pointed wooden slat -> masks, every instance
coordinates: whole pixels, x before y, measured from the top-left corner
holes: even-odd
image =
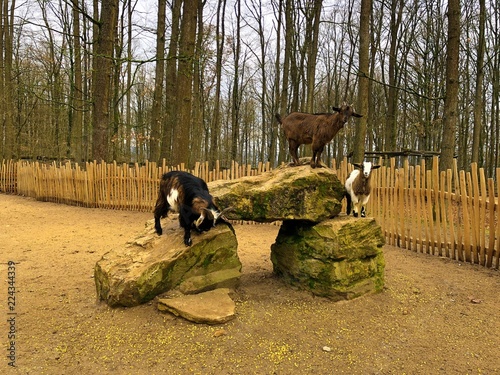
[[[494,263],[494,268],[497,269],[499,268],[500,260],[500,211],[499,207],[500,202],[497,202],[496,207],[497,215],[496,220],[497,226],[496,231],[497,235],[496,244],[496,257]],[[500,200],[500,184],[497,179],[497,199]],[[500,176],[500,168],[496,168],[496,176]]]
[[[495,190],[494,181],[492,178],[488,178],[488,197],[489,227],[489,241],[486,253],[485,254],[485,261],[483,265],[489,268],[493,265],[492,264],[495,242],[495,238],[499,235],[498,228],[495,224],[495,207],[497,207],[495,200]]]
[[[471,262],[471,252],[470,247],[471,243],[470,238],[470,228],[468,196],[467,197],[465,172],[460,170],[460,182],[462,202],[463,226],[463,240],[464,254],[460,254],[459,260],[464,261]]]
[[[452,259],[456,259],[456,246],[457,240],[455,236],[455,225],[459,224],[454,222],[454,212],[453,210],[454,202],[452,194],[453,189],[452,182],[452,170],[448,169],[446,172],[447,190],[448,216],[450,239],[450,252],[448,256]]]
[[[486,186],[486,180],[483,168],[479,168],[479,186],[480,190],[479,209],[479,236],[480,234],[479,243],[479,263],[484,266],[486,262],[485,256],[486,248],[486,203],[487,199]]]

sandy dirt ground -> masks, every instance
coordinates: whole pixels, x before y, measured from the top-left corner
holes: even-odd
[[[273,275],[269,252],[279,227],[271,225],[235,225],[243,269],[240,286],[235,293],[237,317],[224,325],[198,325],[166,313],[157,312],[155,301],[133,308],[112,308],[97,302],[93,274],[94,264],[110,249],[124,247],[126,241],[142,231],[145,221],[153,218],[150,213],[90,209],[40,202],[21,197],[0,194],[0,335],[1,339],[0,374],[320,374],[500,374],[500,273],[494,270],[385,246],[386,286],[382,293],[336,303],[290,287]],[[15,294],[8,286],[15,285]]]

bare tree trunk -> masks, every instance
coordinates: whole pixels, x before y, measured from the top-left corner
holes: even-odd
[[[122,151],[121,143],[119,140],[121,136],[120,132],[121,116],[120,104],[119,106],[122,87],[122,83],[120,79],[121,75],[121,61],[123,57],[125,35],[124,30],[125,30],[124,23],[125,11],[123,8],[120,17],[116,11],[116,35],[114,45],[113,71],[112,80],[112,98],[110,102],[112,117],[110,128],[111,133],[110,146],[112,154],[112,160],[120,161],[122,155],[121,151]]]
[[[193,149],[191,153],[191,160],[198,161],[206,160],[206,155],[203,151],[203,148],[201,144],[201,140],[204,139],[205,145],[207,141],[202,135],[204,131],[203,115],[204,111],[203,98],[203,69],[201,65],[201,61],[203,54],[204,31],[203,12],[204,0],[198,0],[199,4],[197,22],[198,22],[197,29],[196,45],[195,50],[194,69],[193,88],[194,86],[192,111],[193,127],[193,134],[198,135],[200,142],[199,146]]]
[[[179,46],[179,58],[177,80],[178,85],[176,99],[176,107],[178,111],[178,126],[174,129],[172,162],[174,166],[182,163],[187,163],[189,159],[189,148],[192,104],[193,76],[193,64],[195,45],[195,41],[197,26],[198,0],[185,0],[183,7],[183,14],[181,22],[181,30]]]
[[[0,2],[1,12],[0,43],[2,43],[0,51],[1,60],[0,61],[0,88],[1,92],[0,97],[1,102],[0,109],[2,126],[0,134],[0,138],[3,142],[1,149],[3,150],[0,156],[7,159],[12,158],[19,157],[16,144],[14,123],[13,116],[13,108],[14,108],[12,95],[13,89],[12,75],[13,61],[13,27],[15,4],[13,0],[9,9],[9,0],[3,0]]]
[[[220,102],[222,79],[222,62],[225,38],[225,19],[226,0],[219,0],[218,3],[216,27],[216,36],[215,34],[217,48],[216,53],[215,93],[213,115],[210,128],[210,156],[209,161],[213,166],[219,155],[219,150],[220,126],[221,121],[220,118]]]
[[[309,4],[312,8],[311,10],[307,9],[307,16],[306,39],[307,63],[306,101],[305,110],[308,112],[314,112],[314,92],[316,77],[316,65],[318,50],[319,32],[319,28],[322,6],[322,0],[317,0],[313,1],[313,5]]]
[[[101,14],[96,42],[95,57],[93,71],[93,105],[94,109],[93,116],[93,159],[99,161],[104,160],[108,160],[108,146],[109,130],[111,126],[111,120],[110,105],[113,68],[113,50],[116,31],[116,23],[118,8],[118,0],[102,0]]]
[[[149,160],[157,162],[160,160],[160,144],[161,134],[160,132],[163,121],[163,113],[162,109],[165,66],[165,28],[166,6],[166,0],[158,0],[157,38],[156,41],[156,58],[155,81],[153,99],[152,118],[150,144],[150,155]]]
[[[176,106],[177,90],[177,69],[180,27],[181,9],[183,0],[173,0],[171,9],[172,15],[171,35],[168,52],[166,66],[165,89],[165,118],[163,126],[162,134],[160,158],[170,159],[172,152],[172,147],[174,132],[178,122]]]
[[[385,136],[386,134],[385,147],[386,151],[396,151],[397,120],[397,107],[399,91],[396,86],[396,74],[397,56],[398,32],[401,21],[401,15],[403,8],[402,0],[391,0],[391,9],[390,36],[391,40],[389,56],[389,88],[388,103],[387,107],[388,109]]]
[[[372,0],[361,0],[360,26],[359,37],[360,41],[359,46],[359,68],[360,74],[358,84],[358,101],[356,109],[358,113],[364,115],[358,121],[356,125],[354,154],[353,155],[353,162],[359,163],[363,161],[365,150],[365,143],[369,105],[370,101],[369,88],[369,68],[370,24],[372,9]]]
[[[458,103],[459,73],[458,66],[460,43],[460,0],[448,0],[448,35],[446,65],[446,94],[444,106],[443,131],[439,168],[441,171],[452,168],[453,164],[453,157],[455,149],[455,138],[458,119]]]
[[[128,23],[127,36],[128,40],[127,47],[127,55],[126,78],[126,87],[130,89],[126,90],[125,113],[124,155],[125,160],[132,161],[132,107],[132,92],[131,88],[132,84],[132,33],[133,26],[132,19],[132,2],[128,0]]]
[[[72,0],[73,28],[73,34],[72,38],[73,42],[74,58],[74,64],[72,78],[73,79],[71,101],[72,99],[71,119],[69,127],[67,145],[67,157],[73,156],[76,161],[82,161],[83,155],[82,150],[83,114],[83,84],[81,48],[80,37],[81,39],[80,26],[80,16],[78,0]]]
[[[296,36],[299,32],[297,25],[295,24],[296,14],[296,7],[300,7],[300,3],[296,5],[294,1],[290,1],[290,8],[287,3],[286,18],[286,33],[285,40],[286,42],[285,51],[288,45],[289,49],[290,62],[290,67],[289,71],[290,77],[291,94],[289,110],[290,112],[295,111],[300,111],[300,72],[302,67],[300,66],[297,58],[299,53],[299,45]]]
[[[474,104],[474,125],[473,132],[472,155],[471,162],[479,162],[480,143],[482,128],[483,99],[484,61],[485,31],[485,19],[486,13],[485,0],[479,0],[480,9],[479,20],[479,32],[477,53],[476,74],[476,82]]]
[[[283,62],[282,75],[282,87],[279,106],[279,111],[282,115],[286,115],[288,111],[287,105],[289,97],[289,84],[291,54],[293,54],[293,31],[294,29],[292,15],[294,1],[290,0],[286,0],[284,11],[285,17],[285,24],[283,28],[285,35],[285,41]],[[283,131],[280,126],[279,135],[280,133],[280,148],[278,154],[278,163],[284,162],[286,159],[288,145]],[[280,14],[281,12],[282,3],[280,0]]]
[[[231,128],[231,160],[237,160],[237,156],[239,136],[240,126],[239,128],[240,120],[240,107],[241,95],[239,85],[239,80],[240,68],[239,70],[241,47],[241,36],[240,32],[241,24],[241,0],[236,0],[235,8],[236,26],[236,36],[233,43],[234,57],[234,75],[232,89],[232,97],[231,120],[232,127]]]

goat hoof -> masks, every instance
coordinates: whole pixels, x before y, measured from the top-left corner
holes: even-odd
[[[366,214],[365,213],[361,213],[360,217],[361,216],[362,217],[366,217]]]
[[[354,217],[358,217],[358,213],[356,212],[354,212],[353,215]]]
[[[187,246],[191,246],[192,244],[192,239],[190,238],[186,239],[184,239],[184,244]]]
[[[162,229],[160,228],[158,229],[157,227],[156,232],[158,236],[161,236],[162,234]]]

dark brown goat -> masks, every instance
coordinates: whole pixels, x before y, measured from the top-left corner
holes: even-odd
[[[289,145],[289,149],[295,165],[299,165],[299,160],[297,154],[298,147],[303,144],[312,144],[312,149],[313,153],[310,164],[313,168],[321,166],[320,161],[323,150],[326,144],[331,141],[338,132],[347,122],[350,116],[359,117],[363,116],[354,112],[352,105],[348,105],[344,102],[340,108],[332,107],[336,113],[325,113],[313,114],[298,112],[293,112],[282,119],[280,115],[276,114],[277,121],[282,124],[285,136],[288,140]]]

